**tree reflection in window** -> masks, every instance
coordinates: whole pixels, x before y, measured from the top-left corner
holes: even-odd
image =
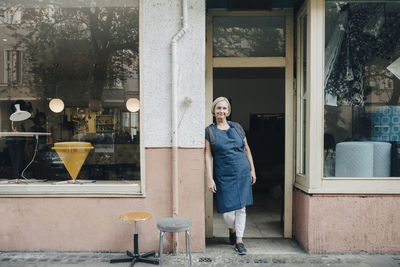
[[[114,87],[138,71],[138,9],[121,7],[86,7],[64,8],[53,5],[44,8],[23,8],[22,25],[9,25],[9,29],[13,32],[12,36],[18,40],[17,46],[24,49],[30,62],[28,72],[33,75],[31,82],[35,90],[39,95],[54,96],[56,82],[59,96],[66,100],[92,101],[101,100],[104,89]],[[81,95],[79,99],[75,99],[77,95]]]
[[[270,17],[261,16],[263,17],[214,17],[213,26],[214,26],[213,37],[213,51],[214,57],[281,57],[285,56],[285,17],[282,16]]]

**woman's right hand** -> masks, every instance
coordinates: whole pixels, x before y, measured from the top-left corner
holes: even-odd
[[[209,179],[208,182],[208,190],[211,192],[216,193],[217,189],[216,190],[216,185],[213,179]]]

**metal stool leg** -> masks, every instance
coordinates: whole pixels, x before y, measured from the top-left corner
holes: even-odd
[[[188,244],[187,231],[185,231],[185,238],[186,252],[186,256],[188,256]]]
[[[189,231],[187,231],[185,232],[186,238],[186,253],[187,255],[189,251],[189,254],[190,266],[192,266],[191,252],[190,245],[190,236]]]
[[[133,254],[136,255],[134,256],[139,255],[138,238],[138,230],[137,223],[135,220],[134,224],[134,228],[133,243],[133,251],[134,249]]]
[[[162,252],[163,248],[163,238],[164,232],[160,231],[159,240],[159,262],[161,267],[162,265],[162,256],[163,250]]]
[[[137,258],[133,258],[132,262],[130,263],[130,267],[133,267],[137,260]]]
[[[134,223],[133,244],[133,252],[128,251],[127,249],[126,253],[129,257],[130,258],[116,259],[111,259],[110,262],[111,263],[127,262],[131,262],[130,267],[132,267],[135,263],[140,262],[148,263],[151,264],[158,265],[159,263],[157,259],[148,259],[146,258],[155,255],[155,251],[145,253],[143,254],[139,254],[139,247],[138,226],[136,220]]]

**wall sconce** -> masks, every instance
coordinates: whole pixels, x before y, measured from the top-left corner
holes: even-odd
[[[136,98],[129,98],[126,102],[126,109],[127,107],[128,111],[133,112],[137,112],[140,108],[140,103],[138,99]]]
[[[57,98],[53,98],[55,99],[51,99],[50,103],[49,101],[49,106],[50,110],[54,112],[54,113],[58,113],[62,111],[63,111],[64,107],[64,103],[61,99]]]

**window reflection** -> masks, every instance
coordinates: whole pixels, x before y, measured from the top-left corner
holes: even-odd
[[[400,139],[400,119],[399,115],[400,83],[399,63],[400,53],[400,3],[379,1],[366,3],[346,2],[334,2],[328,1],[326,5],[325,76],[325,167],[324,176],[370,177],[400,176],[400,156],[398,150]]]
[[[1,3],[0,48],[4,53],[0,60],[0,132],[12,132],[9,116],[14,110],[14,104],[19,103],[22,110],[30,112],[33,116],[27,120],[13,123],[18,132],[48,132],[51,136],[40,136],[39,141],[38,152],[34,161],[25,174],[28,178],[36,178],[52,180],[66,180],[70,177],[59,157],[52,148],[54,143],[68,141],[90,142],[94,148],[89,154],[79,174],[78,179],[114,180],[136,180],[140,178],[139,132],[139,112],[127,111],[126,102],[129,98],[139,99],[138,70],[138,0],[130,1],[97,1],[85,6],[81,1],[54,2],[40,1],[28,4],[24,1]],[[12,179],[19,176],[23,168],[31,160],[35,147],[35,138],[3,136],[0,140],[0,178]],[[65,107],[49,106],[50,100],[59,99]],[[54,107],[61,108],[58,113]]]
[[[213,26],[214,26],[213,33],[213,49],[214,57],[285,57],[285,17],[281,16],[271,17],[259,16],[261,17],[214,17]]]

